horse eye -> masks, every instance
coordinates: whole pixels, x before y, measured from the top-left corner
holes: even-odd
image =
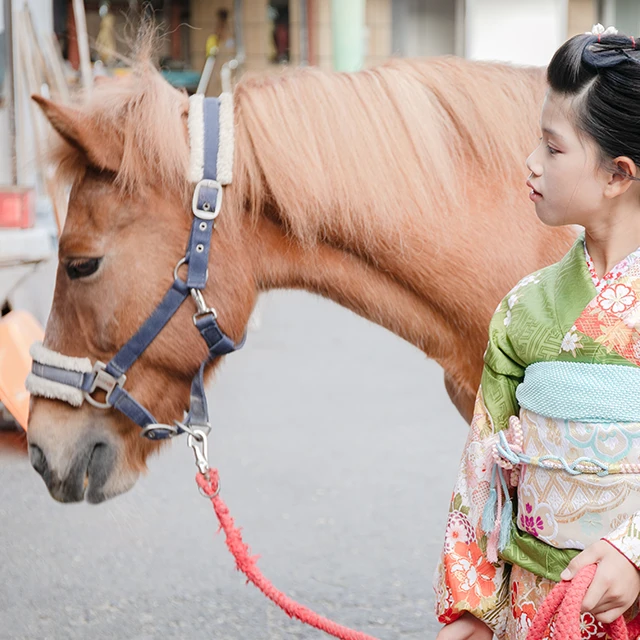
[[[89,258],[85,259],[72,259],[65,266],[67,274],[70,279],[76,279],[88,277],[97,271],[100,265],[102,258]]]

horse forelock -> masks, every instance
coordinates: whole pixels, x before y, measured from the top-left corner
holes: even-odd
[[[128,76],[102,81],[96,85],[90,96],[76,107],[102,134],[99,145],[118,145],[121,156],[119,168],[114,177],[114,184],[123,192],[132,193],[144,186],[155,185],[158,190],[184,190],[187,185],[189,155],[186,131],[187,96],[170,86],[149,61],[138,61]],[[56,170],[56,183],[67,187],[82,178],[89,167],[86,155],[74,146],[59,138],[51,144],[49,157]]]

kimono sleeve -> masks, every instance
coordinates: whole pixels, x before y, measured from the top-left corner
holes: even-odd
[[[603,538],[613,546],[621,553],[640,571],[640,512],[635,512],[629,519],[608,535]]]
[[[516,388],[524,377],[524,367],[519,363],[508,336],[511,316],[504,301],[491,321],[489,342],[485,355],[481,385],[478,391],[470,430],[463,454],[449,510],[444,543],[434,582],[436,597],[436,614],[440,623],[449,624],[466,612],[478,617],[500,637],[506,621],[506,614],[510,601],[510,565],[499,559],[491,563],[487,557],[488,537],[482,527],[483,511],[489,495],[493,465],[492,453],[494,434],[508,426],[510,416],[518,414],[518,406],[515,395]]]

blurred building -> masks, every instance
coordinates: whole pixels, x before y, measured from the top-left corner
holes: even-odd
[[[215,78],[223,61],[239,56],[247,71],[266,71],[283,64],[309,64],[328,69],[340,67],[341,42],[350,48],[361,66],[376,65],[391,55],[422,56],[453,54],[476,59],[509,60],[518,63],[544,65],[562,41],[573,34],[590,29],[595,22],[614,24],[620,29],[635,35],[640,34],[640,0],[152,0],[145,4],[166,27],[167,35],[162,55],[164,65],[172,70],[190,69],[197,74],[202,70],[207,54],[207,44],[214,35],[220,47]],[[109,14],[118,53],[126,56],[143,0],[86,0],[87,26],[91,43],[100,42],[106,31],[105,11]],[[35,12],[50,20],[67,56],[74,66],[78,64],[71,0],[29,0]],[[219,90],[219,83],[214,82],[213,91]]]
[[[164,62],[175,68],[187,67],[197,72],[203,68],[211,36],[215,36],[219,45],[217,72],[224,61],[239,56],[247,71],[267,71],[283,64],[311,64],[327,69],[340,68],[340,46],[336,31],[339,27],[350,48],[359,43],[359,66],[375,65],[392,55],[421,56],[452,54],[478,59],[508,60],[516,63],[545,65],[561,42],[571,35],[588,30],[597,22],[612,24],[631,34],[640,34],[640,0],[155,0],[151,3],[157,19],[165,24],[169,34],[165,45]],[[101,28],[100,6],[108,2],[115,19],[116,41],[121,54],[127,51],[127,21],[131,21],[131,8],[137,5],[136,0],[86,0],[88,31],[94,42]],[[53,0],[55,30],[65,43],[73,30],[71,0]],[[213,82],[212,93],[219,89],[219,82]],[[129,41],[133,26],[129,23]]]
[[[419,56],[454,54],[476,59],[508,60],[516,63],[545,65],[558,46],[569,36],[588,30],[597,22],[616,25],[621,31],[640,35],[640,2],[636,0],[332,0],[194,0],[190,0],[190,22],[202,29],[191,33],[189,51],[192,64],[197,69],[204,63],[206,34],[215,28],[217,10],[226,9],[237,35],[229,54],[244,53],[246,70],[266,70],[285,60],[293,64],[313,64],[327,69],[336,68],[335,28],[343,7],[353,3],[363,5],[362,25],[354,25],[354,38],[361,27],[363,67],[374,65],[392,55]]]

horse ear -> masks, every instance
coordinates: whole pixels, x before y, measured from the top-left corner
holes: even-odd
[[[45,116],[56,131],[71,145],[86,155],[89,164],[101,170],[117,172],[120,167],[123,151],[121,138],[114,132],[108,132],[99,127],[88,117],[77,109],[54,102],[38,95],[31,95],[32,99],[39,105]]]

